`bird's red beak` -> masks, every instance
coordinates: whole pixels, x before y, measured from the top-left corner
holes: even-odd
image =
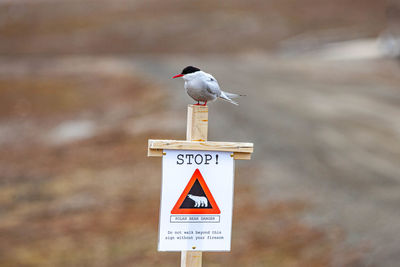
[[[179,74],[174,76],[171,78],[176,78],[183,77],[185,75],[181,74]]]

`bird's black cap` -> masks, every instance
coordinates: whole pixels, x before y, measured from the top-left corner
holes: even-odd
[[[192,66],[188,66],[186,67],[182,70],[181,74],[185,75],[186,74],[193,73],[199,71],[200,71],[200,69]]]

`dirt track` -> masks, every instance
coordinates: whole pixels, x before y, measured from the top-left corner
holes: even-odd
[[[327,228],[344,229],[348,244],[365,247],[365,266],[396,266],[400,260],[400,214],[398,210],[400,202],[400,89],[399,68],[395,62],[383,60],[357,61],[322,61],[310,58],[283,59],[262,54],[244,56],[228,57],[207,56],[202,58],[178,57],[172,56],[163,58],[135,57],[133,64],[149,78],[158,82],[168,93],[169,108],[174,109],[184,118],[185,105],[192,102],[183,90],[183,81],[169,79],[174,74],[179,73],[184,66],[192,64],[214,74],[226,91],[245,93],[247,97],[240,100],[240,107],[221,102],[210,104],[210,140],[254,141],[255,145],[254,159],[250,162],[240,162],[238,166],[253,166],[260,171],[256,177],[239,176],[257,189],[259,202],[281,199],[307,200],[312,206],[304,218],[305,222]]]
[[[165,73],[162,61],[135,59],[136,69],[130,57],[63,57],[50,59],[3,58],[0,64],[1,121],[0,126],[0,166],[1,172],[0,209],[3,213],[0,223],[0,266],[160,266],[176,266],[180,256],[176,253],[158,253],[156,248],[160,182],[160,159],[146,157],[147,138],[184,138],[186,105],[187,101],[185,94],[174,94],[165,84],[159,87],[137,70],[149,67],[159,74]],[[338,266],[359,266],[362,254],[358,246],[343,244],[343,233],[335,229],[314,227],[301,219],[309,207],[304,198],[270,198],[265,201],[261,198],[265,192],[259,189],[256,177],[264,178],[263,170],[256,160],[238,167],[235,191],[232,249],[231,253],[206,253],[205,262],[211,266],[326,266],[336,262]],[[215,115],[214,110],[211,117],[227,120],[217,126],[230,130],[235,123],[228,114],[224,117]],[[229,134],[236,141],[236,133],[247,134],[247,130]],[[171,81],[167,76],[159,76],[160,81]],[[175,89],[175,80],[170,87]],[[253,182],[247,182],[250,176]]]
[[[399,66],[393,62],[376,60],[346,61],[322,61],[316,57],[284,59],[262,53],[279,49],[297,49],[303,54],[326,43],[378,36],[391,22],[386,16],[387,2],[370,0],[242,1],[217,2],[208,0],[195,2],[150,0],[82,1],[0,0],[0,183],[0,266],[176,266],[178,255],[156,252],[160,167],[159,160],[145,157],[147,138],[184,138],[186,105],[192,101],[183,91],[183,81],[169,79],[186,65],[193,64],[215,74],[225,90],[247,94],[238,107],[225,103],[210,103],[210,140],[254,141],[256,149],[252,162],[238,162],[235,190],[232,253],[206,253],[204,260],[206,266],[359,266],[360,259],[364,259],[362,266],[397,266],[400,261],[400,181],[400,117]],[[193,55],[179,58],[175,53]]]
[[[356,61],[323,61],[311,58],[284,59],[264,54],[239,56],[167,57],[76,57],[49,60],[3,59],[0,70],[4,79],[5,105],[14,99],[8,88],[36,92],[27,101],[32,104],[24,116],[32,116],[39,124],[17,121],[15,125],[4,119],[2,140],[15,154],[3,155],[4,181],[16,196],[33,194],[37,198],[27,203],[8,196],[2,200],[12,205],[0,227],[4,235],[4,244],[16,243],[2,250],[8,263],[23,262],[69,266],[71,261],[78,263],[100,259],[95,248],[101,245],[109,254],[100,254],[106,265],[113,266],[117,262],[150,266],[163,262],[175,267],[176,255],[157,253],[155,248],[160,167],[159,161],[145,158],[146,138],[184,138],[186,105],[193,102],[183,90],[183,81],[170,78],[188,64],[196,65],[214,74],[225,90],[247,94],[238,107],[222,102],[210,103],[210,140],[253,141],[255,146],[254,160],[238,162],[237,168],[233,241],[232,254],[207,254],[207,262],[224,263],[242,266],[265,266],[266,262],[293,267],[293,260],[301,266],[357,266],[358,258],[363,258],[365,266],[397,266],[399,259],[400,205],[400,121],[399,67],[395,62],[382,60]],[[77,241],[66,247],[64,239],[75,235],[63,230],[62,218],[68,226],[75,216],[87,218],[75,231]],[[58,131],[72,126],[86,131],[80,142],[65,143],[65,136]],[[59,143],[31,148],[24,143],[36,137],[46,140],[47,134]],[[145,203],[151,203],[148,216],[152,222],[144,222],[134,214]],[[81,234],[94,229],[91,220],[102,222],[96,233],[103,241]],[[47,129],[46,115],[63,122],[55,131]],[[116,210],[123,218],[107,213],[92,213],[104,205]],[[91,122],[78,120],[74,112],[82,109]],[[49,237],[34,228],[42,229],[45,224],[56,233]],[[18,238],[26,227],[33,227],[34,236]],[[61,197],[43,185],[59,184]],[[145,193],[148,198],[132,201],[133,192]],[[77,95],[68,106],[62,100],[76,91]],[[99,183],[98,176],[116,186],[110,194],[108,183]],[[148,79],[150,86],[134,80],[132,76]],[[53,81],[43,88],[40,78]],[[51,212],[62,203],[62,212]],[[22,80],[25,72],[35,78]],[[37,177],[41,177],[41,185],[35,188]],[[91,128],[95,127],[96,136],[90,137]],[[62,198],[68,199],[65,213]],[[300,213],[303,221],[299,227],[297,219]],[[25,251],[29,257],[21,258],[20,252]],[[31,153],[41,155],[35,162]],[[26,80],[27,87],[16,82]],[[122,223],[127,230],[119,232]],[[114,255],[113,245],[120,249]],[[137,231],[137,227],[145,227],[143,232]],[[42,258],[42,250],[50,254]],[[68,87],[56,87],[67,82]],[[38,248],[35,242],[44,242]],[[98,186],[103,190],[91,191]],[[129,236],[130,231],[135,234],[135,238]],[[52,89],[50,95],[44,88]],[[27,186],[19,189],[19,183]],[[69,255],[67,261],[61,256]],[[342,235],[347,242],[341,242]]]

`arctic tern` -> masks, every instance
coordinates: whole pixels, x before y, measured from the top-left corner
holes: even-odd
[[[202,71],[198,68],[191,66],[187,66],[182,70],[181,74],[176,75],[171,78],[177,78],[182,77],[185,81],[184,87],[190,97],[191,97],[198,102],[194,105],[200,105],[200,102],[204,102],[203,106],[206,106],[208,102],[216,100],[218,98],[229,102],[235,105],[239,104],[230,98],[236,98],[243,95],[225,92],[221,90],[217,81],[211,74]]]

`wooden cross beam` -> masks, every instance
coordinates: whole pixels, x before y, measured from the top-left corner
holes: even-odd
[[[188,150],[223,151],[232,152],[232,158],[239,160],[250,160],[253,149],[253,143],[227,142],[219,142],[207,141],[208,129],[208,106],[192,105],[188,105],[187,122],[187,131],[186,140],[148,140],[148,156],[157,157],[163,157],[163,149],[174,150]],[[181,267],[202,267],[202,252],[194,251],[182,251],[181,256]]]

